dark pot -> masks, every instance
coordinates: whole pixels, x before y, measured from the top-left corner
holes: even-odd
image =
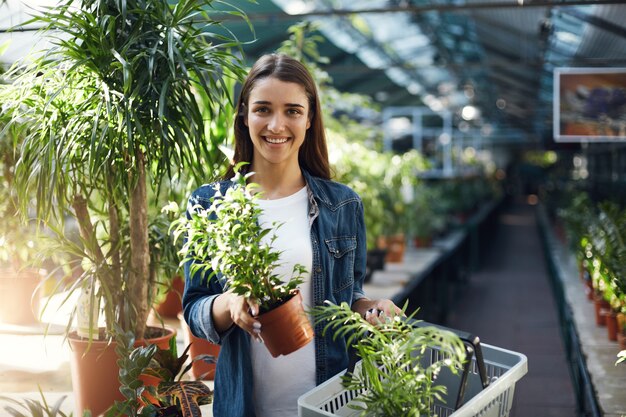
[[[385,258],[387,250],[383,249],[373,249],[367,251],[367,256],[366,260],[367,264],[367,268],[371,270],[372,272],[378,270],[383,270],[385,265]]]

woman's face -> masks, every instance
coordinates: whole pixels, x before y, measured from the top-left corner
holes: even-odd
[[[256,81],[250,93],[247,105],[247,112],[245,118],[245,123],[248,128],[254,148],[254,165],[265,163],[286,166],[293,163],[298,163],[298,150],[304,141],[306,132],[310,125],[308,100],[304,87],[299,84],[290,82],[284,82],[272,77],[268,77]]]

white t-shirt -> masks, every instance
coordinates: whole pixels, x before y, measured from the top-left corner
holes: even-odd
[[[297,398],[315,387],[315,343],[311,342],[291,354],[273,358],[264,344],[251,340],[251,354],[253,373],[253,392],[256,417],[290,417],[297,416]],[[299,288],[301,292],[305,309],[312,305],[312,298],[310,272],[312,268],[312,251],[308,213],[308,196],[306,187],[294,194],[277,200],[258,200],[263,213],[260,219],[263,226],[268,227],[274,222],[282,223],[278,230],[277,237],[273,244],[274,248],[282,252],[280,259],[281,264],[275,272],[287,279],[291,276],[293,265],[297,263],[303,265],[308,272]]]

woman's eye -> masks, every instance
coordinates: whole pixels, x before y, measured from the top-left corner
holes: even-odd
[[[260,107],[253,110],[256,113],[265,113],[269,112],[269,109],[266,107]]]
[[[301,111],[297,109],[290,109],[286,112],[288,112],[288,114],[293,115],[297,115],[301,114]]]

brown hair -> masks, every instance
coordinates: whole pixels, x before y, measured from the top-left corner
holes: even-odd
[[[283,54],[268,54],[260,57],[253,66],[243,84],[237,103],[237,113],[234,124],[235,145],[233,166],[229,167],[225,177],[232,178],[234,165],[240,162],[252,162],[253,154],[253,147],[248,128],[244,122],[250,93],[258,80],[273,77],[281,81],[297,83],[304,88],[309,101],[309,114],[310,126],[306,133],[304,142],[299,150],[298,158],[300,166],[312,175],[326,179],[331,179],[328,157],[328,153],[319,97],[315,81],[305,66],[297,60]]]

